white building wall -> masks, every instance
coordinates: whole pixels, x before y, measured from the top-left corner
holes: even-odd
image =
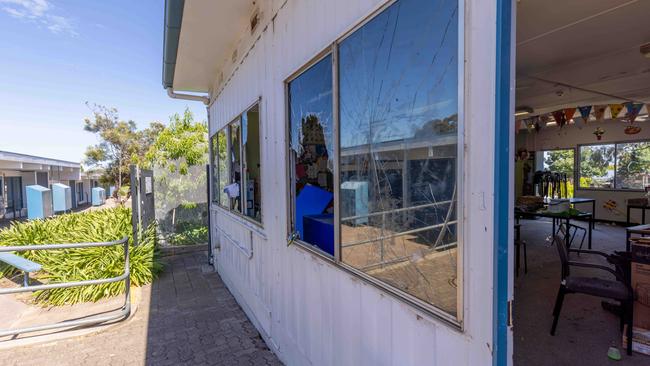
[[[493,200],[494,104],[495,36],[495,0],[470,0],[466,1],[465,28],[465,131],[463,232],[464,252],[460,259],[463,269],[463,331],[458,330],[388,294],[321,258],[295,245],[287,247],[286,157],[284,80],[384,2],[378,0],[284,1],[261,2],[263,18],[256,34],[239,42],[238,62],[225,68],[223,82],[215,75],[214,101],[209,110],[211,136],[262,96],[260,107],[262,142],[261,150],[263,230],[213,205],[211,209],[217,269],[225,282],[274,351],[288,365],[489,365],[492,361],[493,298],[492,293],[493,265]]]

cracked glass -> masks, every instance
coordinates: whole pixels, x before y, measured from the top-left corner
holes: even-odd
[[[458,292],[458,253],[457,222],[458,190],[457,183],[458,161],[458,1],[400,0],[392,5],[340,42],[338,52],[340,127],[340,209],[341,261],[387,284],[457,317]]]

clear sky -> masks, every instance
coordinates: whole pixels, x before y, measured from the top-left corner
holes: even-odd
[[[153,121],[168,122],[170,114],[183,112],[186,106],[193,111],[196,119],[206,120],[205,107],[199,102],[173,100],[168,97],[161,83],[164,0],[0,0],[0,150],[22,153],[81,162],[86,147],[97,142],[93,134],[83,131],[83,119],[92,115],[90,109],[84,105],[86,101],[117,108],[121,119],[135,121],[141,129]]]

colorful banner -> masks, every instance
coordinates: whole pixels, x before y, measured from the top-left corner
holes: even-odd
[[[582,107],[578,107],[578,109],[580,113],[582,119],[585,124],[588,122],[592,108],[592,106],[580,106]]]
[[[607,108],[607,106],[605,105],[596,105],[592,108],[594,108],[594,114],[597,121],[601,121],[604,119],[604,115]]]
[[[609,105],[611,116],[612,119],[616,119],[620,113],[623,108],[623,104],[609,104]]]
[[[576,108],[565,108],[564,111],[565,119],[567,123],[574,117],[576,110]]]
[[[643,103],[638,103],[628,102],[624,104],[627,110],[625,117],[630,123],[633,123],[641,110],[643,107]]]
[[[552,114],[556,122],[560,127],[561,128],[565,125],[567,121],[564,112],[564,110],[559,110],[552,112]]]

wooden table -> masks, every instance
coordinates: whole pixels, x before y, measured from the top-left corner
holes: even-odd
[[[630,252],[630,248],[631,246],[630,241],[632,234],[637,234],[643,236],[650,236],[650,224],[644,224],[642,225],[632,226],[626,228],[626,252]]]

